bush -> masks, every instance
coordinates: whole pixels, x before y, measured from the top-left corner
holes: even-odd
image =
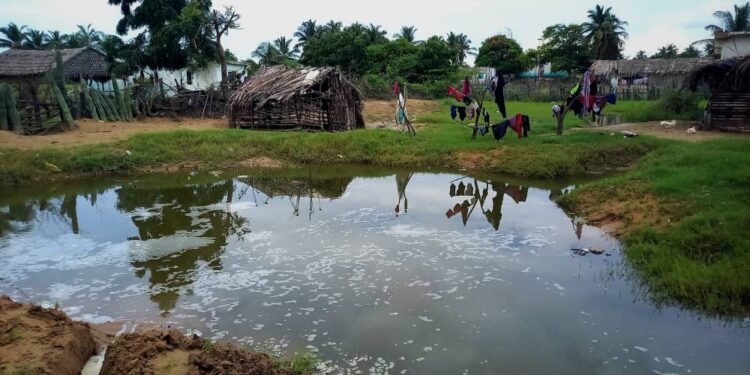
[[[672,113],[678,115],[684,115],[693,116],[701,110],[698,108],[699,98],[696,94],[690,92],[679,90],[681,91],[673,91],[666,94],[658,101],[658,105],[661,110],[668,113]]]

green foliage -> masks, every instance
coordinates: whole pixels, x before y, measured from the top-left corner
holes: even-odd
[[[601,60],[616,60],[622,57],[621,51],[624,45],[624,41],[628,36],[625,27],[629,23],[619,19],[612,11],[611,7],[605,8],[598,4],[594,9],[588,11],[588,21],[582,24],[583,32],[587,42],[591,45],[593,58]]]
[[[72,129],[75,125],[71,112],[65,97],[56,83],[55,79],[48,74],[48,81],[51,93],[60,108],[62,120],[69,129]]]
[[[96,90],[91,90],[92,96],[94,100],[97,107],[98,112],[103,115],[103,120],[105,116],[107,121],[115,121],[115,116],[111,109],[108,105],[104,96],[100,91]]]
[[[578,72],[584,72],[590,65],[590,60],[591,56],[590,49],[583,37],[583,29],[581,25],[573,24],[568,25],[558,24],[546,28],[543,32],[543,43],[539,49],[540,57],[540,63],[551,63],[553,71]]]
[[[7,96],[11,94],[8,87],[6,83],[0,83],[0,130],[8,130],[9,126],[8,116],[8,112],[6,108],[7,104]]]
[[[479,50],[475,65],[478,66],[495,68],[503,74],[514,74],[523,71],[527,66],[521,46],[513,39],[503,35],[496,35],[485,40]]]
[[[129,112],[127,107],[126,107],[123,95],[119,88],[119,85],[116,78],[112,77],[111,81],[115,97],[114,100],[119,117],[123,120],[129,120],[128,114]]]
[[[697,58],[702,56],[702,53],[697,48],[692,45],[690,45],[677,56],[680,58]]]
[[[671,43],[663,47],[659,48],[658,52],[650,57],[653,58],[670,59],[674,59],[678,57],[678,48],[673,44]]]
[[[90,89],[86,83],[86,79],[80,79],[80,86],[83,93],[85,104],[88,109],[90,114],[93,119],[97,121],[101,121],[101,118],[91,94]]]

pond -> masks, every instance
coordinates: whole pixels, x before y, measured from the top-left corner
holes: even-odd
[[[317,352],[331,373],[504,374],[746,374],[750,368],[748,320],[725,322],[672,307],[655,307],[626,269],[617,240],[568,216],[551,200],[571,186],[564,184],[547,186],[490,176],[470,177],[453,174],[333,168],[138,177],[119,180],[68,183],[19,189],[0,194],[0,292],[20,300],[59,305],[74,318],[96,323],[109,321],[166,324],[199,331],[207,337],[280,353]],[[603,249],[605,254],[573,253],[577,248]]]

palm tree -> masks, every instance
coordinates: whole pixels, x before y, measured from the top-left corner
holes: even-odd
[[[323,26],[323,31],[331,33],[334,33],[341,32],[343,28],[343,24],[341,22],[337,22],[332,20]]]
[[[384,42],[387,40],[386,36],[388,31],[383,30],[381,26],[370,23],[366,28],[365,31],[366,34],[370,43],[373,44]]]
[[[78,41],[78,44],[83,47],[92,46],[98,46],[102,39],[103,33],[93,29],[91,24],[86,25],[88,26],[77,25],[78,30],[75,36]]]
[[[268,42],[265,42],[260,44],[258,48],[252,53],[252,57],[258,59],[258,63],[262,66],[276,65],[280,63],[281,57],[281,53],[274,47],[272,43]]]
[[[463,65],[465,60],[468,55],[475,55],[475,49],[471,45],[471,41],[468,36],[462,33],[456,34],[454,32],[450,32],[447,36],[447,42],[449,46],[456,51],[456,60],[459,65]]]
[[[706,26],[706,30],[717,32],[735,32],[750,31],[750,2],[748,2],[742,6],[738,5],[734,5],[734,13],[731,11],[717,11],[713,14],[720,22],[722,26],[715,25],[713,24]]]
[[[678,53],[678,48],[673,44],[671,43],[666,46],[659,48],[658,52],[654,55],[653,54],[652,58],[673,59],[677,57]]]
[[[65,36],[58,31],[49,30],[45,36],[44,45],[45,49],[49,49],[53,50],[65,48]]]
[[[0,39],[0,48],[21,48],[25,40],[25,32],[26,26],[18,26],[14,23],[9,23],[7,27],[0,27],[0,34],[4,34]]]
[[[648,59],[648,57],[645,51],[641,50],[640,51],[639,50],[634,58],[634,60],[643,60]]]
[[[293,39],[286,39],[286,37],[282,36],[273,41],[273,47],[284,57],[290,59],[294,59],[298,57],[299,52],[296,46],[292,47]]]
[[[318,36],[321,32],[321,27],[317,25],[316,21],[311,19],[303,22],[298,28],[294,35],[298,40],[298,42],[295,47],[303,50],[306,45],[312,40]]]
[[[395,38],[398,39],[404,40],[410,43],[415,43],[416,38],[415,36],[417,29],[413,26],[403,26],[400,32],[394,35]]]
[[[628,35],[625,29],[628,23],[619,19],[616,15],[611,12],[611,7],[605,8],[598,4],[594,9],[588,11],[588,17],[589,21],[582,24],[585,38],[592,48],[594,58],[606,60],[615,60],[620,58],[623,44]]]
[[[29,29],[25,34],[25,40],[23,43],[23,48],[28,49],[34,49],[39,50],[44,48],[46,36],[44,31],[33,29]]]

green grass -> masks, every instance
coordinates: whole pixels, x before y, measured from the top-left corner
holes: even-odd
[[[581,187],[562,200],[565,204],[575,206],[581,197],[611,186],[617,187],[632,183],[642,184],[645,190],[662,200],[676,203],[668,206],[666,216],[674,218],[673,222],[663,228],[638,228],[629,232],[622,238],[627,258],[650,291],[650,296],[658,303],[677,303],[706,313],[726,316],[750,314],[750,197],[750,140],[745,138],[707,141],[701,143],[667,142],[641,161],[638,168],[620,176],[600,180]]]
[[[278,368],[300,374],[311,374],[316,372],[317,366],[320,362],[320,359],[315,355],[311,353],[295,353],[291,359],[275,358],[274,365]]]
[[[441,112],[418,117],[417,123],[425,124],[414,137],[386,130],[364,130],[346,133],[281,133],[235,130],[180,131],[137,135],[120,142],[67,149],[45,149],[30,151],[1,149],[0,184],[14,184],[48,180],[57,176],[87,176],[109,173],[131,172],[184,163],[199,169],[230,167],[249,158],[264,156],[295,164],[353,163],[389,167],[456,169],[463,166],[460,154],[468,152],[484,157],[473,168],[476,172],[509,174],[522,177],[555,179],[630,165],[634,168],[618,176],[582,185],[572,195],[562,198],[565,205],[576,206],[578,196],[610,186],[614,188],[636,182],[643,192],[674,204],[659,209],[672,211],[663,214],[674,219],[668,226],[634,229],[623,237],[627,258],[657,301],[677,303],[711,313],[737,315],[750,312],[750,200],[750,140],[741,137],[696,143],[663,140],[645,136],[632,139],[570,129],[585,126],[582,120],[567,116],[565,136],[554,136],[555,121],[548,103],[509,102],[510,113],[521,112],[532,116],[531,138],[520,140],[510,135],[498,143],[490,136],[470,140],[471,130],[452,122],[447,114],[451,101],[443,101]],[[656,102],[621,102],[604,112],[621,114],[626,120],[673,118],[672,114],[659,112]],[[60,168],[62,173],[50,172],[49,162]]]

